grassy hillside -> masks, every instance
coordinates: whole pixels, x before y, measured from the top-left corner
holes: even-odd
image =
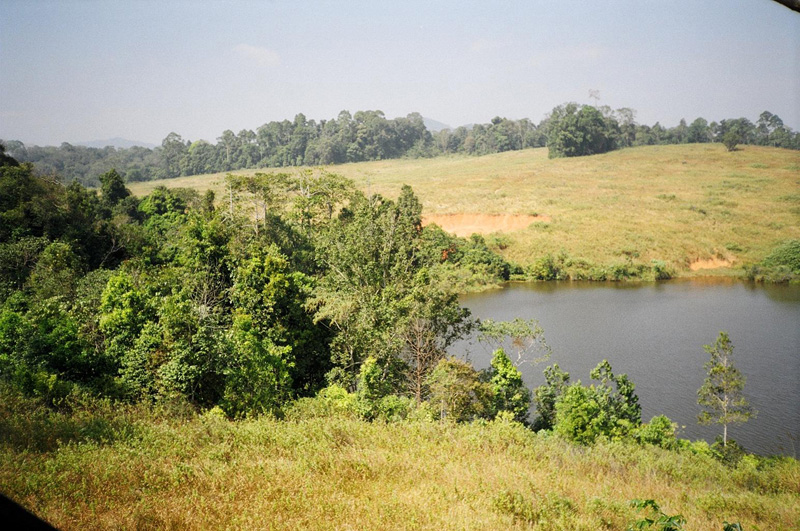
[[[655,499],[667,515],[681,514],[687,519],[686,530],[721,530],[723,520],[742,523],[744,529],[795,529],[800,519],[800,464],[791,458],[746,458],[732,468],[708,456],[624,443],[603,442],[585,448],[502,421],[456,425],[419,421],[371,423],[345,417],[301,417],[280,421],[267,418],[231,422],[211,412],[201,415],[175,407],[151,411],[142,406],[94,405],[90,410],[76,409],[70,416],[47,412],[5,394],[0,409],[0,490],[62,529],[622,529],[649,514],[629,507],[632,498]]]
[[[690,266],[702,273],[710,268],[735,267],[760,261],[778,242],[800,237],[800,152],[747,145],[728,153],[722,145],[695,144],[632,148],[596,156],[548,160],[546,148],[475,157],[457,156],[418,160],[394,160],[333,166],[330,170],[354,179],[362,190],[396,198],[403,183],[411,185],[424,204],[425,214],[459,214],[538,215],[538,219],[523,229],[507,233],[503,255],[525,266],[544,254],[561,252],[599,264],[619,263],[631,257],[636,261],[664,260],[680,273],[691,274]],[[145,194],[158,185],[214,190],[222,198],[224,173],[130,185],[135,194]],[[488,222],[483,232],[492,232],[493,226]],[[459,216],[467,224],[470,216]]]

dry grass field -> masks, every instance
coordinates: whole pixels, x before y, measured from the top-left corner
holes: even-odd
[[[706,274],[719,267],[734,272],[742,265],[758,262],[779,242],[800,237],[800,152],[756,146],[743,146],[731,153],[718,143],[631,148],[596,156],[565,159],[548,159],[546,148],[475,157],[452,156],[429,159],[404,159],[332,166],[327,170],[352,178],[363,191],[396,198],[403,184],[411,185],[423,203],[425,216],[456,215],[463,225],[447,227],[460,234],[476,229],[485,234],[503,230],[508,245],[502,253],[509,259],[525,266],[544,254],[565,251],[569,256],[600,264],[617,263],[631,256],[638,261],[664,260],[680,274]],[[222,198],[224,173],[129,185],[134,193],[141,196],[159,185],[215,190]],[[263,170],[293,172],[299,169]],[[237,172],[253,174],[255,169]]]
[[[211,412],[203,415],[175,410],[154,413],[141,406],[114,406],[62,416],[14,403],[0,406],[0,490],[61,529],[320,529],[324,530],[467,529],[517,529],[622,530],[649,514],[629,506],[632,499],[654,499],[667,515],[681,514],[687,521],[684,530],[721,530],[723,521],[740,522],[745,530],[790,530],[800,524],[800,463],[790,458],[745,459],[732,468],[708,456],[628,443],[600,442],[588,448],[502,421],[462,424],[415,421],[372,423],[345,417],[303,417],[286,420],[263,418],[231,422]]]

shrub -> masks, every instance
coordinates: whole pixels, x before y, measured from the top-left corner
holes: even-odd
[[[593,379],[602,381],[600,385],[585,387],[581,385],[580,381],[567,387],[556,402],[555,431],[570,440],[584,444],[591,444],[600,436],[605,436],[613,439],[625,437],[641,424],[641,409],[634,391],[635,387],[625,374],[614,375],[608,362],[604,360],[589,373]]]
[[[581,386],[580,381],[567,387],[556,403],[556,412],[555,431],[569,440],[584,444],[592,444],[598,436],[609,432],[609,421],[607,414],[600,405],[598,394],[594,388]]]
[[[668,515],[664,513],[653,499],[639,500],[641,499],[635,499],[630,502],[632,507],[639,509],[649,509],[650,515],[638,520],[631,529],[654,529],[660,531],[678,531],[682,530],[686,520],[682,515]]]
[[[800,240],[795,239],[785,242],[774,249],[763,261],[763,265],[769,267],[775,267],[784,266],[791,270],[795,275],[800,274]]]
[[[528,276],[533,280],[563,280],[568,278],[565,262],[566,257],[562,254],[555,258],[549,254],[535,261],[528,269]]]
[[[667,449],[674,449],[677,445],[677,440],[675,436],[675,431],[678,424],[672,423],[669,418],[663,415],[660,415],[652,418],[648,424],[644,424],[635,430],[633,434],[635,439],[641,444],[648,444],[658,446]]]
[[[511,362],[503,349],[497,349],[494,353],[491,363],[491,370],[489,371],[490,381],[493,397],[493,405],[494,413],[509,412],[516,422],[526,423],[531,401],[531,392],[525,387],[520,370]]]
[[[306,397],[295,400],[284,408],[284,415],[286,419],[295,420],[341,416],[354,417],[358,414],[358,399],[355,393],[351,393],[341,386],[334,384],[319,391],[315,397]]]
[[[653,260],[651,263],[651,269],[653,280],[667,280],[673,278],[673,271],[667,266],[665,262],[657,260]]]
[[[724,442],[722,436],[717,436],[716,440],[711,446],[711,452],[712,456],[728,466],[735,467],[742,459],[746,454],[746,450],[733,440],[729,439]]]
[[[562,394],[569,382],[569,373],[561,370],[557,363],[544,369],[546,384],[536,388],[534,392],[536,405],[537,415],[533,426],[535,430],[546,430],[551,429],[555,423],[556,411],[555,406],[557,401]]]
[[[427,379],[431,390],[430,401],[433,408],[439,412],[439,418],[457,421],[467,421],[486,416],[491,409],[492,393],[490,385],[481,381],[479,373],[467,362],[453,358],[441,359]]]

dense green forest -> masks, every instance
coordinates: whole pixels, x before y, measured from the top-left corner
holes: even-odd
[[[636,111],[628,108],[614,109],[569,103],[555,108],[539,125],[528,119],[512,120],[495,116],[490,123],[429,132],[419,113],[388,120],[382,111],[341,112],[336,119],[313,121],[298,113],[293,121],[268,122],[256,130],[224,131],[215,144],[203,140],[191,141],[174,132],[169,134],[156,149],[134,147],[127,149],[82,147],[64,143],[59,147],[26,146],[17,140],[4,140],[8,153],[19,161],[33,162],[40,174],[56,176],[67,184],[75,179],[86,186],[99,186],[99,176],[113,169],[120,172],[126,183],[254,168],[325,165],[406,157],[427,157],[454,153],[481,155],[548,145],[552,156],[577,156],[604,152],[620,148],[646,145],[721,142],[732,149],[737,144],[751,144],[800,149],[800,135],[787,127],[779,117],[767,111],[762,113],[755,124],[744,117],[711,122],[699,117],[689,124],[682,120],[676,127],[666,128],[657,123],[652,126],[636,123]]]
[[[230,195],[216,211],[213,194],[200,197],[194,191],[159,189],[143,199],[132,197],[115,170],[102,175],[100,195],[75,182],[67,186],[37,176],[30,165],[7,159],[0,175],[0,375],[27,393],[47,395],[53,404],[76,388],[124,400],[153,400],[178,395],[201,407],[220,406],[231,416],[278,410],[290,399],[310,395],[331,382],[352,390],[366,358],[373,358],[382,390],[405,395],[413,383],[417,399],[427,395],[425,378],[450,343],[473,325],[466,311],[459,308],[455,289],[466,282],[497,282],[508,278],[510,265],[489,250],[481,238],[460,239],[421,225],[421,205],[408,187],[396,202],[360,194],[349,181],[327,172],[230,178]]]

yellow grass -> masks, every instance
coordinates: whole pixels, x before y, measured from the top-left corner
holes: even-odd
[[[411,185],[423,203],[425,215],[454,214],[539,215],[548,219],[508,233],[509,245],[503,252],[506,257],[525,266],[546,253],[566,252],[571,256],[599,264],[619,263],[632,254],[638,261],[663,260],[679,271],[690,275],[692,263],[703,261],[694,274],[709,274],[708,263],[734,268],[761,260],[779,242],[800,237],[800,152],[748,145],[730,153],[720,144],[693,145],[637,147],[589,157],[548,160],[546,148],[475,157],[452,156],[429,159],[379,161],[335,166],[326,169],[354,179],[361,190],[396,198],[403,184]],[[157,185],[214,190],[222,198],[224,173],[130,185],[136,195],[146,194]],[[259,171],[298,171],[291,168]],[[254,169],[236,173],[253,174]]]
[[[789,458],[759,468],[747,462],[731,469],[709,457],[619,443],[600,443],[593,447],[578,447],[551,436],[538,435],[518,425],[499,422],[457,425],[422,422],[370,423],[348,418],[319,418],[284,421],[265,419],[231,422],[209,415],[136,421],[132,434],[110,443],[69,443],[45,453],[0,444],[0,490],[62,529],[370,529],[623,529],[644,515],[629,507],[631,498],[654,498],[667,514],[682,514],[688,521],[685,530],[719,530],[723,520],[740,521],[746,529],[795,529],[800,520],[800,465]]]

